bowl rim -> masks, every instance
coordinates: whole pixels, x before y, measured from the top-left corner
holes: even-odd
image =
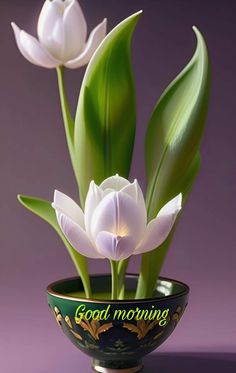
[[[64,282],[76,280],[80,279],[80,276],[74,276],[72,277],[66,278],[59,280],[53,282],[48,285],[46,289],[48,295],[66,300],[75,301],[73,302],[80,301],[86,303],[92,303],[115,304],[119,304],[126,303],[124,304],[139,303],[149,303],[153,301],[160,302],[164,300],[168,300],[178,298],[181,296],[188,295],[190,290],[188,285],[178,280],[172,279],[165,277],[159,276],[158,280],[160,280],[175,283],[182,286],[183,290],[177,293],[178,294],[169,295],[157,298],[156,297],[150,298],[144,298],[120,300],[107,300],[89,298],[75,297],[69,296],[58,292],[52,289],[54,286],[59,285]],[[99,277],[110,276],[110,273],[102,273],[100,274],[95,274],[89,276],[91,277]],[[132,277],[138,278],[139,275],[134,273],[127,273],[125,277],[128,278],[134,278]]]

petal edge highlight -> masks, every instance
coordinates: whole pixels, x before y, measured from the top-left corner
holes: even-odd
[[[84,230],[63,213],[57,212],[57,216],[58,222],[63,232],[67,239],[74,248],[75,249],[81,254],[89,258],[100,259],[104,258],[94,247],[92,243]]]
[[[52,207],[56,210],[66,215],[77,224],[81,226],[84,230],[85,223],[84,225],[84,214],[82,210],[78,204],[71,198],[65,194],[55,189],[54,194],[54,202],[52,203]]]
[[[152,250],[158,247],[165,241],[169,234],[175,222],[176,218],[178,214],[181,209],[182,198],[182,194],[179,194],[165,205],[162,208],[155,219],[151,220],[147,226],[143,239],[135,249],[134,254],[135,255],[147,252]]]
[[[63,64],[68,68],[73,69],[81,67],[87,64],[88,64],[94,53],[106,35],[107,19],[104,19],[99,25],[95,27],[91,33],[84,49],[82,53],[76,58],[65,63]]]
[[[15,36],[17,45],[20,51],[25,58],[30,62],[38,66],[49,68],[54,68],[60,65],[60,61],[55,59],[54,57],[49,54],[36,38],[26,32],[22,30],[13,22],[11,23]]]

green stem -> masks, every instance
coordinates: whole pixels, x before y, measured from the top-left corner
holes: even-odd
[[[74,249],[68,241],[57,223],[55,226],[51,224],[57,232],[61,238],[65,246],[66,247],[75,267],[79,276],[80,276],[84,288],[85,294],[87,298],[91,298],[92,293],[91,292],[90,278],[89,275],[87,259]]]
[[[168,251],[174,235],[178,222],[180,218],[181,214],[179,214],[173,227],[167,238],[158,248],[146,253],[142,255],[141,268],[135,298],[138,299],[148,298],[152,297],[154,291],[163,265]],[[183,207],[186,199],[184,198],[182,205]]]
[[[150,256],[149,253],[146,253],[142,255],[141,268],[136,291],[135,299],[143,299],[147,297],[148,289],[148,282],[150,266],[149,260]]]
[[[142,256],[140,273],[137,286],[135,299],[140,299],[152,297],[153,292],[155,288],[161,269],[173,236],[174,232],[174,228],[172,228],[172,231],[162,245],[156,249],[150,252],[144,253]],[[154,262],[155,264],[155,271],[153,267]]]
[[[112,300],[118,299],[118,262],[113,260],[110,260],[111,267],[112,281],[112,295],[111,293]]]
[[[69,106],[65,90],[64,75],[64,70],[63,66],[60,66],[56,69],[57,71],[58,86],[59,90],[61,107],[63,118],[66,137],[68,148],[72,166],[77,183],[78,183],[75,170],[74,148],[74,121],[71,115]]]
[[[79,185],[75,170],[74,144],[74,121],[71,115],[69,106],[65,90],[64,77],[64,70],[63,66],[60,66],[56,69],[57,71],[58,86],[59,90],[61,107],[63,118],[64,125],[67,144],[72,166],[77,183]],[[72,260],[75,266],[77,271],[81,278],[83,283],[86,297],[89,298],[91,297],[91,291],[89,273],[88,275],[87,259],[78,253],[72,248],[69,251]]]
[[[91,288],[90,279],[88,271],[87,263],[87,259],[80,254],[74,249],[73,250],[72,246],[70,250],[68,250],[75,267],[82,281],[86,298],[91,298],[92,296]]]
[[[118,268],[118,299],[123,300],[125,296],[125,276],[126,272],[129,262],[129,260],[130,258],[127,259],[119,261]]]

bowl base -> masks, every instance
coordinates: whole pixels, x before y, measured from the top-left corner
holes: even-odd
[[[92,366],[93,368],[96,372],[105,373],[137,373],[142,371],[143,370],[143,366],[140,361],[107,361],[93,360]]]

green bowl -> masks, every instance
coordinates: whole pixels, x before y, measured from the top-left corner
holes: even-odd
[[[50,284],[47,289],[49,305],[59,326],[76,347],[93,358],[93,369],[98,372],[138,372],[143,369],[142,358],[162,344],[174,330],[180,319],[187,305],[189,290],[188,286],[178,281],[165,278],[159,278],[155,292],[152,298],[146,299],[133,299],[135,290],[137,285],[138,275],[127,274],[125,280],[126,300],[109,301],[111,285],[111,275],[97,275],[91,276],[91,285],[95,299],[86,299],[83,294],[83,286],[80,277],[61,280]]]

